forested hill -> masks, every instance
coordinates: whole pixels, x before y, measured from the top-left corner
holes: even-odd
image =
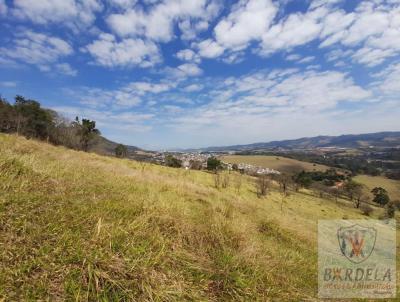
[[[4,99],[0,96],[0,132],[12,134],[13,133],[30,138],[41,140],[45,140],[55,145],[62,145],[71,149],[95,152],[102,155],[115,155],[117,146],[122,146],[122,155],[132,157],[136,151],[142,151],[138,147],[130,146],[125,146],[109,140],[102,136],[100,130],[96,128],[96,121],[83,118],[80,120],[77,116],[75,120],[69,120],[56,112],[50,109],[42,107],[38,101],[26,98],[22,96],[16,96],[13,104]]]
[[[355,134],[335,136],[326,136],[306,137],[297,139],[277,141],[265,142],[243,145],[221,146],[204,148],[203,151],[241,151],[248,150],[271,149],[279,148],[290,149],[305,149],[321,147],[338,147],[353,148],[368,147],[372,146],[377,147],[396,147],[400,146],[400,131],[394,132],[383,132],[363,134]]]

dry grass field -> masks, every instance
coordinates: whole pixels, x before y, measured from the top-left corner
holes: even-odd
[[[340,199],[338,203],[316,197],[307,192],[292,193],[285,199],[281,210],[282,195],[274,187],[266,198],[258,198],[255,193],[252,179],[235,173],[227,174],[230,183],[227,188],[214,189],[213,174],[199,171],[187,171],[148,164],[145,168],[137,162],[74,151],[0,133],[0,301],[243,301],[317,301],[317,255],[316,236],[318,219],[337,218],[367,218]],[[380,216],[383,210],[376,208],[372,217]]]
[[[329,167],[323,165],[310,163],[288,158],[277,156],[251,155],[232,155],[230,156],[223,156],[222,159],[224,162],[235,163],[237,164],[242,163],[252,164],[253,165],[278,170],[282,172],[289,173],[299,172],[303,170],[308,171],[326,171]]]
[[[394,200],[400,200],[400,181],[396,180],[389,179],[385,177],[381,176],[357,175],[354,179],[356,181],[363,184],[367,187],[369,191],[376,187],[381,187],[387,190],[391,199]]]

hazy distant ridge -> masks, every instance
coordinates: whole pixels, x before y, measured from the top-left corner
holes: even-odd
[[[383,132],[363,134],[354,134],[335,136],[327,136],[305,137],[297,139],[265,142],[241,145],[221,146],[214,146],[200,149],[204,151],[240,151],[262,149],[274,149],[278,148],[291,149],[302,149],[322,147],[340,147],[353,148],[373,146],[386,147],[395,147],[400,146],[400,131],[395,132]]]

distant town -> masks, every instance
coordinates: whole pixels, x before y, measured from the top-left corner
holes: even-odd
[[[163,165],[177,167],[181,167],[187,170],[189,169],[198,170],[206,169],[211,170],[215,170],[216,167],[224,170],[234,170],[253,175],[259,175],[280,174],[279,171],[269,168],[257,166],[246,163],[229,163],[219,159],[222,153],[220,152],[212,153],[214,152],[158,152],[153,155],[152,160],[154,162]],[[215,162],[217,166],[214,164],[210,167],[210,163],[214,163]],[[233,154],[231,151],[229,154]]]

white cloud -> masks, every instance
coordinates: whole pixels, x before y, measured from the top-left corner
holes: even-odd
[[[184,91],[189,92],[195,92],[199,91],[203,89],[203,85],[199,84],[193,84],[189,85],[183,88]]]
[[[201,75],[203,71],[201,70],[203,69],[199,68],[197,64],[189,63],[185,63],[180,65],[175,68],[167,67],[165,70],[167,74],[173,77],[179,78],[183,79],[188,77],[197,76]]]
[[[51,75],[57,74],[61,74],[69,76],[75,76],[79,73],[67,63],[58,63],[60,64],[48,65],[39,65],[38,68],[43,72],[49,73]]]
[[[12,88],[17,86],[17,82],[15,81],[0,81],[0,86],[3,87],[8,88]]]
[[[338,125],[334,126],[340,119],[344,119],[344,114],[338,116],[333,114],[348,102],[355,102],[357,106],[365,106],[373,96],[371,91],[365,89],[355,84],[347,74],[333,71],[320,72],[316,71],[310,71],[302,72],[291,68],[291,70],[275,70],[271,72],[264,71],[253,73],[237,78],[232,77],[224,80],[213,80],[204,88],[210,101],[203,105],[192,109],[185,110],[171,120],[173,131],[179,132],[183,145],[188,140],[194,144],[198,141],[205,141],[209,144],[218,143],[219,145],[229,143],[263,141],[273,138],[284,138],[287,134],[291,138],[299,136],[319,134],[323,131],[337,131],[346,129],[342,122]],[[355,116],[351,116],[346,121],[355,120]],[[207,136],[213,130],[213,138]],[[278,133],[277,137],[273,137],[274,133]],[[316,128],[316,124],[320,126]]]
[[[332,0],[324,1],[313,1],[306,13],[295,12],[273,22],[278,13],[277,2],[273,3],[268,0],[242,0],[233,6],[228,16],[221,19],[214,29],[214,38],[209,38],[199,43],[194,44],[200,56],[208,58],[216,58],[222,56],[222,60],[229,63],[240,60],[241,56],[237,53],[247,48],[251,42],[259,43],[259,55],[268,56],[282,50],[287,51],[306,44],[316,40],[320,42],[320,48],[331,47],[340,44],[346,47],[343,52],[351,48],[354,53],[351,58],[356,62],[368,66],[374,66],[383,62],[388,58],[393,57],[400,52],[400,8],[398,2],[370,1],[361,2],[356,8],[354,12],[347,12],[335,6],[343,1]]]
[[[187,63],[180,65],[176,68],[176,75],[185,77],[188,76],[197,76],[201,74],[202,74],[203,71],[195,64]]]
[[[6,4],[5,0],[0,0],[0,15],[6,15],[8,11],[8,8]]]
[[[151,126],[147,125],[146,126],[146,122],[154,117],[154,115],[150,114],[135,113],[105,110],[100,110],[79,106],[80,107],[68,106],[56,106],[51,108],[63,114],[72,119],[74,119],[76,115],[84,118],[88,118],[96,121],[96,126],[101,129],[104,129],[108,131],[113,130],[122,131],[126,131],[126,136],[134,132],[147,132],[151,130]]]
[[[241,0],[239,3],[235,5],[229,15],[218,23],[214,29],[216,41],[225,48],[238,49],[244,49],[250,41],[261,39],[262,36],[269,27],[277,11],[277,9],[271,0]]]
[[[322,29],[321,19],[326,15],[326,11],[323,7],[318,9],[304,14],[292,14],[286,19],[273,26],[263,35],[261,47],[261,55],[269,55],[279,50],[286,49],[290,49],[297,46],[302,45],[311,41],[318,37]]]
[[[340,18],[332,18],[331,22],[325,26],[331,29],[323,31],[325,40],[321,43],[321,47],[331,46],[338,43],[351,48],[358,48],[352,57],[354,61],[369,66],[375,66],[396,55],[400,52],[400,6],[373,6],[372,2],[366,2],[360,4],[355,13],[350,13],[346,15],[342,12]],[[331,15],[338,15],[338,13],[332,13]],[[329,15],[326,19],[328,21]],[[341,22],[336,21],[341,20]]]
[[[163,92],[169,91],[172,88],[176,86],[176,84],[171,82],[160,83],[142,82],[132,82],[126,87],[128,87],[140,95],[145,95],[143,94],[150,93],[157,94]]]
[[[197,63],[200,63],[201,60],[198,54],[196,54],[193,50],[189,49],[184,49],[179,51],[178,51],[176,55],[177,58],[183,61],[189,61]]]
[[[183,108],[175,105],[165,105],[164,108],[168,112],[172,114],[177,114],[183,112]]]
[[[278,70],[271,72],[258,72],[238,78],[230,78],[220,82],[213,82],[213,88],[208,89],[211,102],[194,110],[194,112],[187,113],[178,121],[178,126],[190,129],[206,126],[211,124],[215,127],[231,121],[237,123],[242,117],[255,118],[260,115],[265,119],[269,119],[271,115],[282,114],[289,114],[301,112],[302,114],[322,112],[334,108],[341,102],[358,101],[365,100],[372,96],[370,92],[355,84],[346,74],[332,71],[326,72],[309,71],[301,72],[294,70]],[[186,116],[196,116],[195,120],[184,117]]]
[[[296,63],[308,63],[316,59],[314,58],[316,57],[312,56],[303,57],[297,54],[291,54],[287,56],[286,57],[285,59],[289,61],[296,61]]]
[[[313,56],[308,56],[306,57],[305,57],[298,61],[298,63],[307,63],[311,62],[315,60],[315,57]]]
[[[301,59],[301,56],[298,54],[291,54],[285,57],[287,58],[284,59],[291,61],[296,61]]]
[[[19,62],[36,65],[41,69],[45,66],[56,64],[59,59],[70,55],[73,53],[73,49],[69,43],[57,37],[31,31],[17,33],[14,38],[12,47],[1,47],[0,52],[4,60],[10,60],[15,62]]]
[[[71,95],[83,105],[93,108],[110,108],[114,110],[124,109],[137,106],[142,103],[142,99],[145,97],[151,97],[168,91],[176,87],[177,83],[173,81],[164,81],[155,83],[150,81],[137,81],[128,83],[116,89],[109,89],[86,87],[81,87],[73,90],[71,89],[66,89],[67,94]]]
[[[197,44],[197,47],[199,51],[199,55],[206,58],[215,58],[223,54],[224,50],[224,48],[216,42],[211,40],[212,39],[207,39]]]
[[[132,38],[122,39],[119,43],[113,35],[107,34],[101,34],[98,39],[94,41],[85,48],[94,58],[96,63],[108,67],[130,67],[132,66],[149,67],[161,62],[160,52],[157,45],[153,42],[140,39],[139,38],[135,39]]]
[[[94,0],[64,0],[60,1],[48,0],[37,0],[33,1],[29,0],[14,0],[14,6],[13,13],[17,18],[24,19],[28,19],[35,23],[42,24],[55,23],[65,25],[75,29],[90,26],[96,19],[95,13],[101,11],[103,7],[100,1]]]
[[[199,22],[194,22],[189,18],[188,18],[179,23],[179,28],[181,32],[181,39],[186,40],[192,40],[196,38],[199,33],[204,31],[208,29],[209,24],[208,21],[203,20],[197,21]]]
[[[378,88],[378,95],[384,96],[388,96],[394,99],[399,103],[400,87],[400,63],[396,63],[389,66],[373,76],[379,80],[372,85]]]
[[[107,0],[111,5],[117,7],[126,9],[128,8],[132,8],[137,2],[137,0]]]
[[[65,75],[72,76],[76,76],[78,72],[67,63],[59,63],[61,64],[56,64],[55,67],[58,72],[61,73]]]
[[[166,0],[151,7],[150,11],[145,11],[139,7],[136,7],[120,14],[112,14],[105,20],[113,31],[122,37],[129,37],[142,36],[157,41],[167,42],[174,38],[174,24],[180,20],[180,26],[184,39],[192,38],[196,32],[207,29],[205,22],[212,18],[218,13],[219,7],[214,1],[200,0],[194,0],[190,1],[182,0]]]

